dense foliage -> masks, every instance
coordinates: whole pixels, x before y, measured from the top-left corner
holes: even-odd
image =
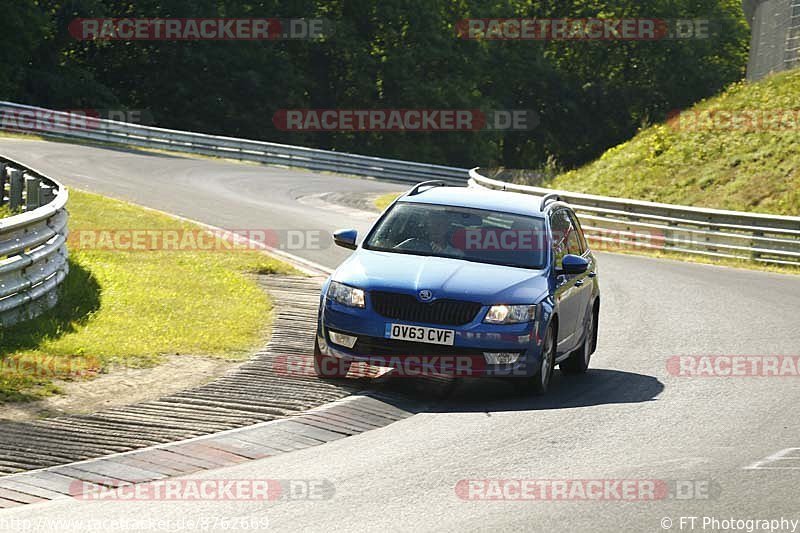
[[[7,29],[0,36],[0,93],[2,99],[61,109],[143,109],[161,126],[461,166],[476,164],[535,169],[549,160],[568,168],[590,161],[608,148],[631,137],[642,125],[661,120],[668,112],[714,94],[743,76],[749,31],[738,0],[262,0],[0,0]],[[316,40],[243,42],[79,41],[70,36],[67,25],[76,17],[285,17],[324,18],[334,24],[331,36]],[[315,132],[282,132],[272,125],[276,110],[301,108],[534,109],[541,123],[529,132]],[[463,40],[456,37],[456,23],[468,17],[599,17],[711,18],[715,23],[711,38],[690,40],[567,42]]]

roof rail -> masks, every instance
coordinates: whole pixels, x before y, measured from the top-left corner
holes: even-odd
[[[549,202],[554,201],[562,201],[561,197],[556,193],[550,193],[545,195],[542,199],[540,203],[540,211],[544,211],[545,208]]]
[[[446,186],[446,182],[439,180],[433,180],[431,181],[427,181],[416,184],[407,194],[407,196],[411,196],[421,193],[420,189],[423,187],[431,187]]]

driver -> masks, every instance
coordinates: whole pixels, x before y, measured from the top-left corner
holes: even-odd
[[[452,231],[449,218],[444,212],[434,212],[427,220],[427,229],[430,241],[430,245],[433,252],[440,255],[455,256],[463,255],[463,252],[453,246],[451,241]]]

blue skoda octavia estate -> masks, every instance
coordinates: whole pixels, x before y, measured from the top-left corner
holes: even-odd
[[[338,267],[322,287],[314,355],[315,372],[321,377],[334,378],[346,376],[352,362],[360,361],[405,371],[413,368],[458,376],[516,377],[527,390],[541,394],[548,389],[556,363],[564,373],[585,373],[596,346],[600,303],[596,263],[574,211],[555,194],[540,198],[523,194],[466,187],[450,187],[441,182],[426,182],[416,185],[387,208],[359,244],[356,230],[340,230],[333,236],[336,244],[356,251]]]

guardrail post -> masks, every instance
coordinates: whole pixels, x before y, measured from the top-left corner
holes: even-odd
[[[22,204],[23,192],[23,174],[22,170],[16,169],[10,169],[9,172],[10,182],[9,205],[12,211],[19,209]]]
[[[5,202],[5,188],[7,180],[6,165],[5,163],[0,163],[0,206],[3,206]]]
[[[40,189],[41,179],[31,175],[25,174],[25,190],[26,188],[25,198],[26,210],[31,211],[40,206]]]
[[[55,196],[54,188],[52,186],[42,183],[40,186],[40,206],[48,204],[54,200]]]
[[[756,250],[751,250],[750,258],[754,261],[758,260],[761,256],[761,253],[754,251]],[[764,237],[764,231],[753,231],[753,237]],[[756,239],[751,240],[751,247],[755,249],[758,245]]]

